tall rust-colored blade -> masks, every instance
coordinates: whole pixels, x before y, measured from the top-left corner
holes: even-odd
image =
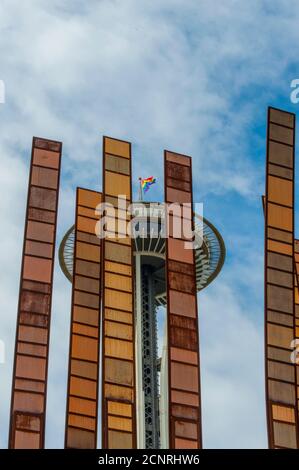
[[[102,434],[103,448],[136,448],[135,376],[134,329],[133,261],[133,252],[132,239],[126,232],[127,213],[126,208],[132,201],[131,160],[131,144],[120,140],[104,137],[103,146],[103,197],[105,204],[111,204],[106,225],[107,234],[102,243],[103,251],[102,281],[103,285],[103,311],[102,334],[103,338],[102,361],[103,386],[102,395]],[[113,217],[109,218],[118,204],[118,195],[124,195],[124,204],[122,209],[116,210],[117,223],[116,228],[120,233],[120,237],[113,236]]]
[[[200,376],[198,323],[195,260],[195,251],[192,243],[194,226],[193,217],[192,176],[191,158],[183,155],[165,151],[165,200],[166,204],[165,215],[167,219],[166,261],[167,305],[169,385],[169,447],[173,449],[183,449],[201,448],[202,444],[201,431]],[[176,208],[170,205],[176,203]]]
[[[294,338],[295,340],[293,344],[293,360],[296,364],[296,377],[299,378],[299,355],[298,357],[299,350],[299,240],[294,239],[294,287],[295,293],[294,291],[295,299],[295,334]],[[299,414],[299,389],[297,382],[296,396],[297,400],[297,410]],[[299,434],[299,415],[298,416],[298,424],[297,422],[298,427],[297,431]]]
[[[56,229],[62,143],[40,138],[33,138],[24,239],[20,286],[12,391],[9,442],[9,448],[39,449],[44,447],[48,360],[51,307]]]
[[[265,346],[266,398],[269,448],[298,448],[298,428],[297,383],[297,367],[291,360],[292,341],[296,338],[295,323],[294,249],[294,157],[295,135],[295,115],[269,107],[268,114],[267,145],[265,208]]]
[[[72,448],[95,449],[97,444],[99,357],[100,323],[100,305],[101,241],[96,234],[99,217],[96,208],[102,201],[102,194],[88,189],[77,188],[75,223],[74,258],[73,271],[71,321],[68,385],[66,418],[65,447]]]

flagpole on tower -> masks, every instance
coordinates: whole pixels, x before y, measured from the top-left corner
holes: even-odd
[[[142,179],[143,178],[139,177],[139,201],[143,201],[143,196],[142,183]]]

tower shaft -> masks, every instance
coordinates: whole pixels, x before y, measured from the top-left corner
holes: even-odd
[[[159,423],[159,407],[158,384],[157,349],[157,322],[155,300],[155,289],[153,275],[151,267],[146,265],[141,268],[142,284],[142,338],[143,368],[144,413],[145,437],[145,447],[155,449],[159,448],[159,438],[160,434]]]

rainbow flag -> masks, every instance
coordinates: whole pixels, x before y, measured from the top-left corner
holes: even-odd
[[[143,179],[141,179],[141,186],[144,193],[146,193],[151,185],[155,183],[156,183],[156,177],[155,179],[152,175],[151,177]]]

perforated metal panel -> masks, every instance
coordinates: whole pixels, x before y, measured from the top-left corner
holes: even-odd
[[[103,351],[103,387],[102,432],[103,448],[136,448],[135,387],[134,319],[133,275],[132,250],[132,239],[120,228],[123,237],[119,238],[113,236],[103,239]],[[131,144],[120,140],[104,137],[103,148],[103,193],[104,201],[110,203],[113,207],[117,207],[117,197],[123,194],[128,204],[132,202],[131,185]],[[126,211],[117,211],[117,224],[123,225],[126,215]],[[109,230],[109,220],[107,219],[107,230]]]
[[[201,423],[200,390],[199,347],[196,285],[195,252],[192,246],[193,236],[192,201],[192,179],[191,158],[186,156],[167,151],[165,151],[165,195],[168,236],[166,240],[166,266],[167,300],[168,348],[169,385],[169,446],[174,449],[179,448],[183,449],[201,448]],[[180,207],[180,214],[174,215],[171,204],[178,203]]]
[[[24,239],[18,310],[15,354],[13,376],[10,424],[9,448],[42,448],[44,444],[45,414],[46,404],[49,339],[55,242],[61,155],[62,143],[40,138],[33,138]]]
[[[96,236],[97,224],[99,217],[96,212],[96,208],[102,201],[101,193],[77,187],[74,244],[74,255],[71,322],[69,367],[67,401],[65,448],[96,448],[97,440],[98,394],[100,320],[100,304],[101,240]]]
[[[296,368],[297,386],[296,390],[297,406],[298,414],[299,412],[299,389],[298,385],[299,371],[299,358],[297,352],[299,349],[299,240],[294,240],[294,278],[295,300],[295,341],[293,345],[293,351],[295,351],[294,357],[296,364]],[[299,413],[298,416],[298,421],[297,425],[298,427],[297,431],[299,435]]]
[[[298,413],[296,384],[297,380],[297,367],[291,360],[292,340],[296,338],[295,321],[294,250],[294,163],[295,115],[269,107],[268,115],[266,181],[265,214],[265,335],[266,357],[266,392],[269,448],[298,448]]]

